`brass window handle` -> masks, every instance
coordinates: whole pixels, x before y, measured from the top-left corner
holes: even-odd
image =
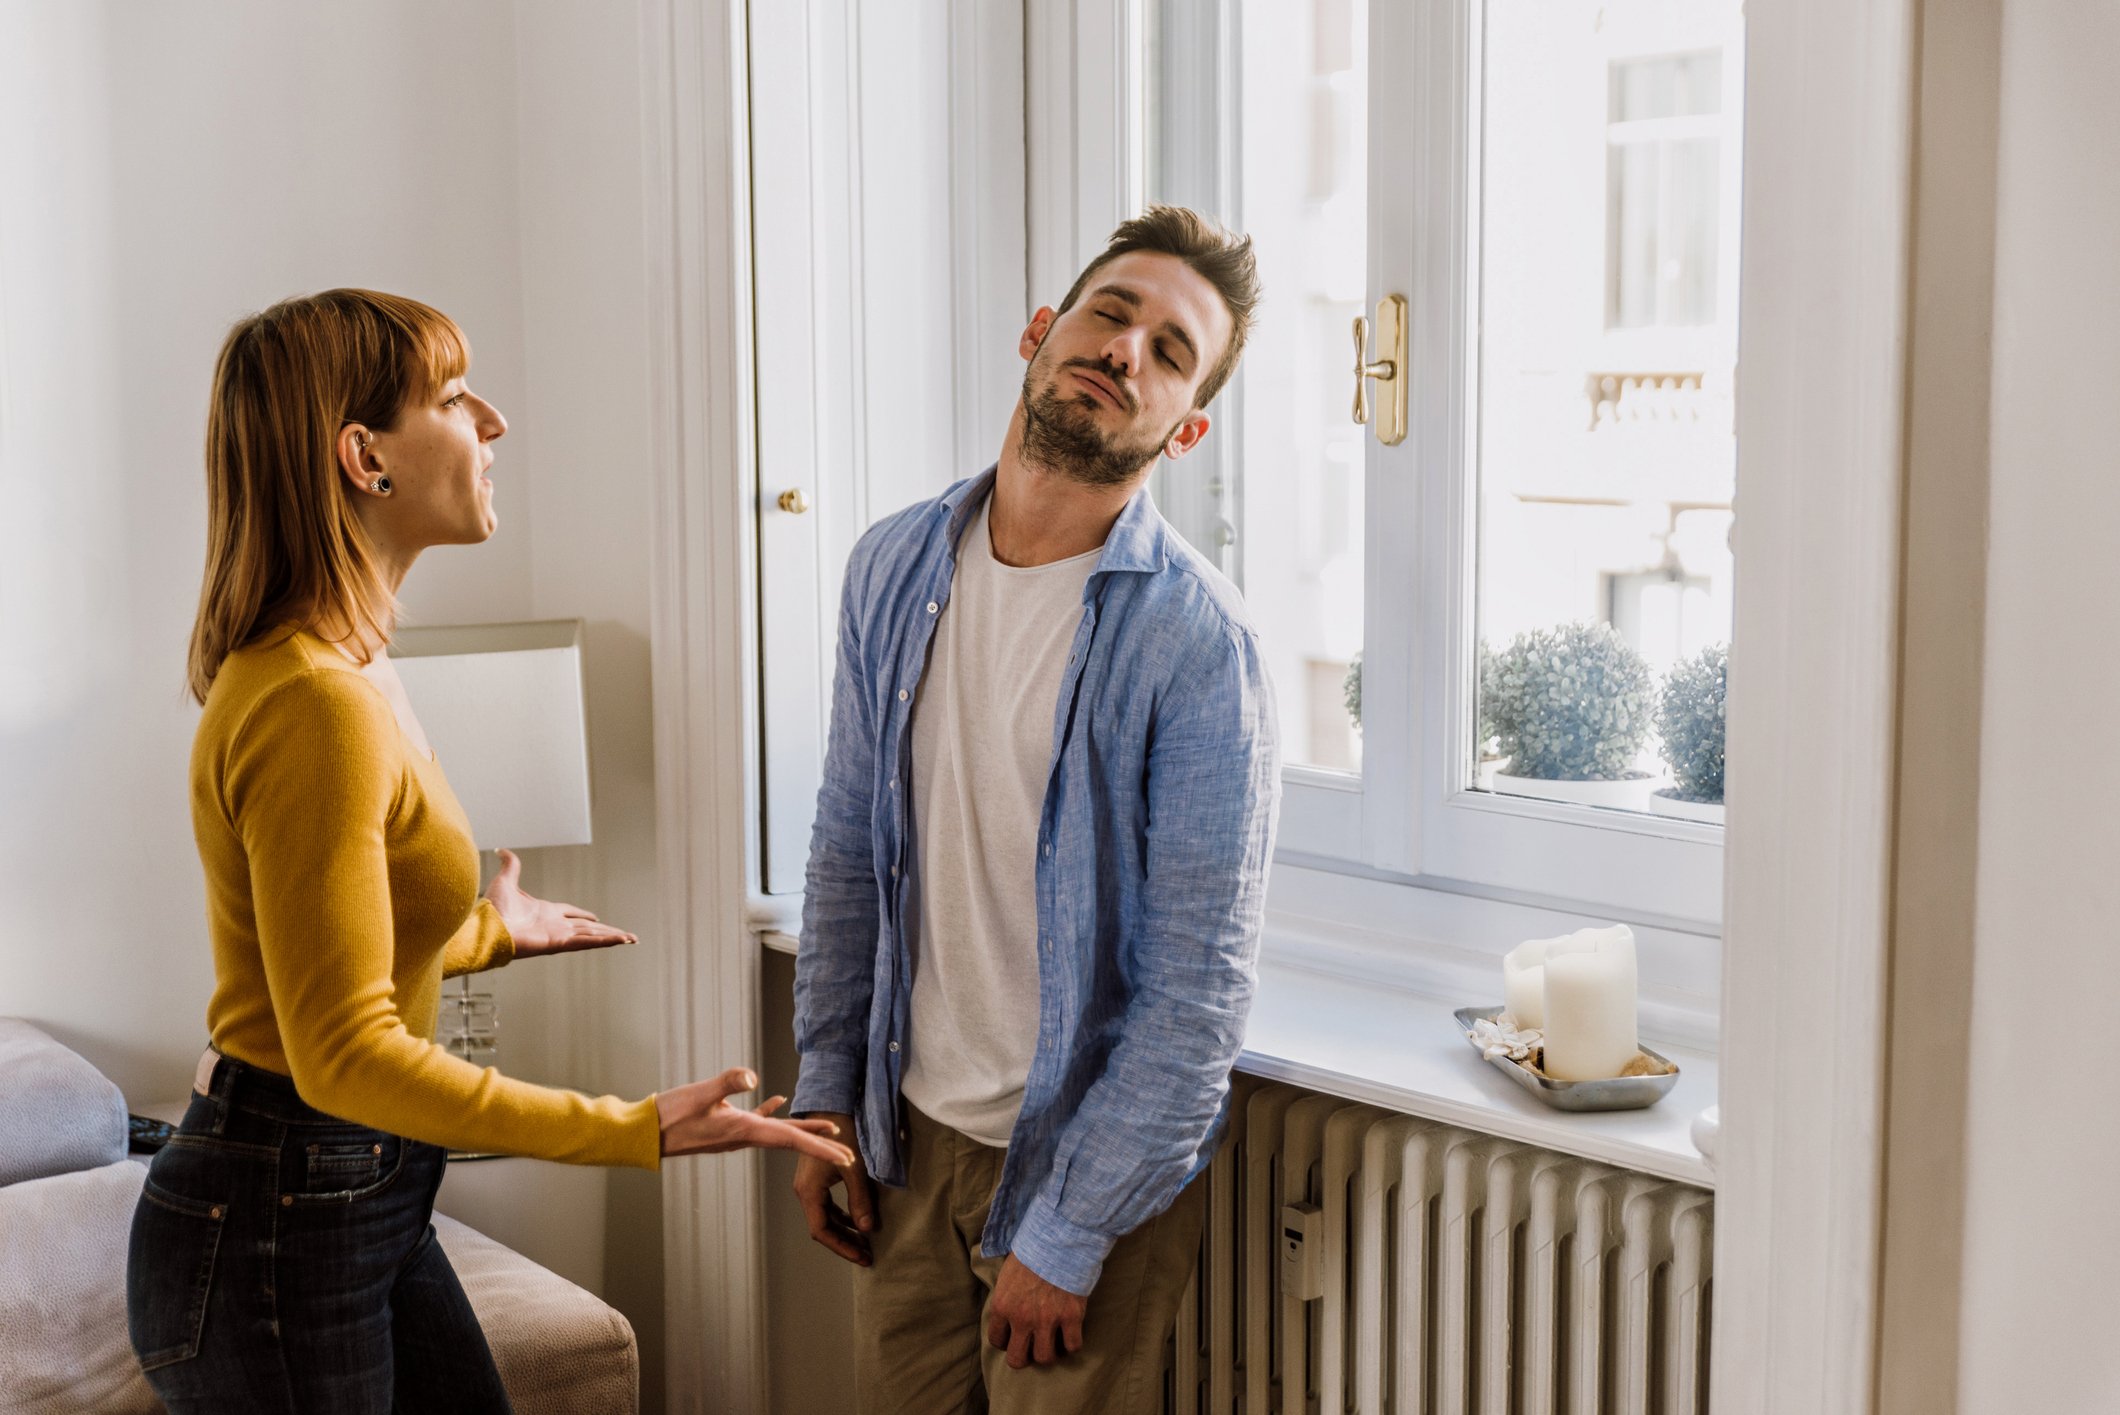
[[[1381,407],[1376,427],[1379,442],[1394,446],[1406,437],[1408,400],[1406,299],[1399,295],[1388,295],[1377,304],[1377,352],[1384,356],[1373,361],[1369,357],[1369,320],[1360,314],[1353,320],[1355,389],[1351,419],[1358,424],[1370,424],[1372,416],[1369,381],[1375,379]]]

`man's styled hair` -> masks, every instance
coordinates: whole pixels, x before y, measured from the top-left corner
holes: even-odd
[[[1121,256],[1136,251],[1166,254],[1182,259],[1214,287],[1231,315],[1232,327],[1228,345],[1200,387],[1195,406],[1205,408],[1232,376],[1246,341],[1252,316],[1261,295],[1251,237],[1237,237],[1181,206],[1153,205],[1116,229],[1106,247],[1080,274],[1058,309],[1063,314],[1073,307],[1099,270]]]

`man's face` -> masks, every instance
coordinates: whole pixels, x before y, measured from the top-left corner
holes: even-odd
[[[1230,314],[1213,286],[1180,258],[1159,253],[1128,252],[1098,270],[1073,307],[1059,316],[1042,309],[1023,336],[1022,353],[1030,360],[1023,387],[1025,456],[1093,486],[1128,483],[1159,455],[1184,456],[1207,430],[1207,418],[1195,406],[1197,392],[1228,344],[1233,328]]]

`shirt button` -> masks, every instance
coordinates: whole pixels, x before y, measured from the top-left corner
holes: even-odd
[[[898,1041],[892,1041],[888,1043],[888,1051],[892,1053],[897,1053],[900,1049]]]
[[[931,601],[926,606],[926,612],[932,615],[939,612],[939,605],[935,602]]]
[[[889,784],[890,789],[894,790],[898,789],[899,783],[898,778],[894,777],[890,779]]]
[[[899,867],[895,865],[890,867],[890,875],[895,878],[899,875]]]
[[[910,695],[906,689],[900,689],[897,694],[899,701],[906,701]]]
[[[1044,845],[1044,854],[1049,857],[1052,855],[1052,846],[1049,842]]]

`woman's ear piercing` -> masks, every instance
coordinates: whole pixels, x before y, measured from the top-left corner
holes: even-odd
[[[390,479],[386,476],[377,476],[369,482],[369,491],[384,495],[390,494],[392,487]]]

